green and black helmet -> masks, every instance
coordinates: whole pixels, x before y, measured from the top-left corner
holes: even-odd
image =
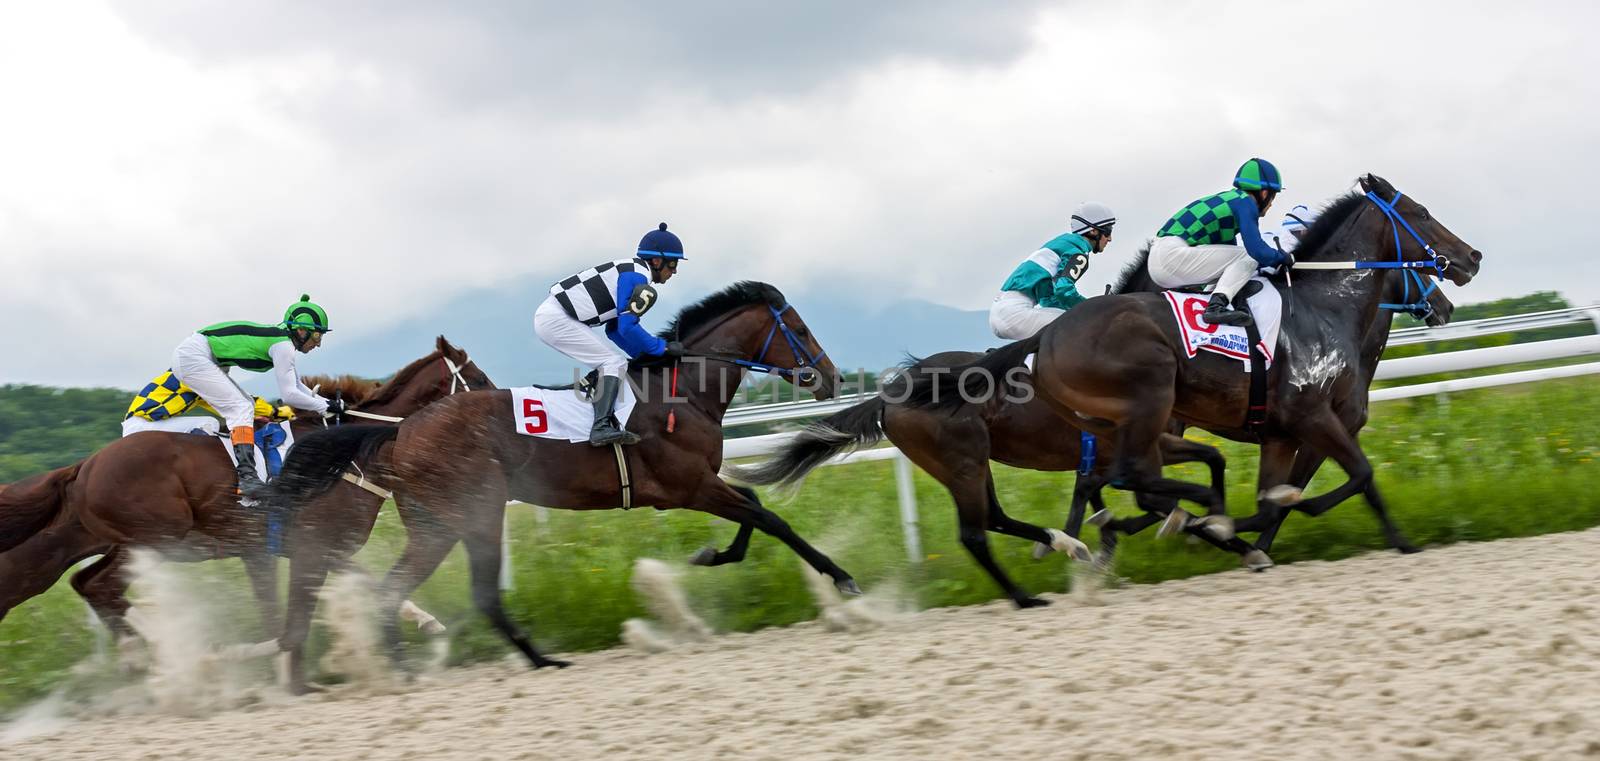
[[[1283,189],[1280,173],[1272,163],[1260,158],[1251,158],[1242,165],[1237,172],[1233,183],[1233,187],[1246,191],[1270,190],[1276,192]]]
[[[321,333],[330,332],[329,321],[326,311],[316,303],[311,302],[309,295],[303,294],[298,301],[293,304],[285,311],[283,323],[285,327],[292,329],[304,329]]]

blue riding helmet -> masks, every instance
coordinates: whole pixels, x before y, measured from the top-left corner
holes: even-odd
[[[640,241],[637,253],[638,257],[656,257],[682,260],[686,259],[680,239],[674,234],[667,230],[667,223],[662,222],[657,229],[649,231]]]

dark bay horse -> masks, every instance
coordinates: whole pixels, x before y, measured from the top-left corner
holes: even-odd
[[[0,620],[13,607],[51,587],[72,564],[98,553],[103,557],[74,575],[72,584],[118,637],[134,634],[123,618],[129,607],[125,594],[129,581],[124,570],[131,547],[156,548],[164,557],[187,562],[239,556],[244,563],[262,611],[263,624],[270,632],[278,629],[276,564],[266,545],[268,512],[263,506],[245,507],[237,501],[233,463],[215,437],[147,430],[116,440],[80,463],[26,479],[0,493]],[[494,387],[467,355],[440,336],[434,352],[408,365],[382,386],[355,380],[323,381],[338,387],[356,412],[389,416],[406,416],[458,389]],[[383,499],[353,485],[340,484],[336,497],[375,514]],[[325,427],[320,417],[308,413],[291,424],[297,440]]]
[[[1285,309],[1278,353],[1268,376],[1268,419],[1259,431],[1244,426],[1249,381],[1235,360],[1204,354],[1188,360],[1166,300],[1158,294],[1124,294],[1090,300],[1052,323],[1036,337],[1008,345],[978,361],[938,375],[917,375],[909,405],[950,410],[968,403],[962,396],[981,395],[1030,353],[1038,352],[1032,384],[1059,417],[1116,443],[1109,482],[1119,488],[1197,502],[1212,516],[1227,516],[1221,491],[1161,477],[1158,443],[1172,418],[1231,439],[1262,442],[1264,463],[1284,463],[1284,478],[1296,452],[1305,445],[1312,454],[1332,457],[1346,472],[1348,480],[1328,493],[1297,505],[1313,516],[1360,492],[1377,513],[1390,545],[1407,552],[1413,549],[1392,523],[1372,478],[1372,468],[1341,416],[1361,378],[1362,339],[1378,315],[1386,278],[1370,269],[1424,261],[1460,286],[1472,280],[1483,257],[1379,176],[1368,175],[1359,180],[1365,195],[1352,194],[1335,202],[1312,227],[1297,251],[1303,262],[1362,262],[1353,269],[1299,271]],[[1249,526],[1277,520],[1279,508],[1268,506]]]
[[[1077,470],[1083,463],[1081,429],[1055,416],[1045,402],[1033,395],[1022,401],[969,406],[949,414],[900,404],[893,389],[886,389],[876,396],[810,424],[760,466],[725,469],[736,480],[759,485],[794,484],[826,460],[849,450],[873,445],[885,438],[948,489],[956,506],[962,543],[1018,607],[1032,607],[1047,602],[1031,596],[1011,581],[988,551],[984,530],[1017,536],[1016,521],[1003,512],[996,495],[990,461],[1030,470],[1053,472]],[[1435,326],[1447,323],[1454,306],[1440,289],[1427,287],[1415,273],[1387,277],[1384,298],[1391,309],[1403,309]],[[1086,502],[1105,510],[1100,494],[1112,461],[1110,447],[1095,448],[1090,476],[1078,478],[1064,531],[1077,537],[1083,521]],[[1120,534],[1137,533],[1163,518],[1175,503],[1137,493],[1144,515],[1101,521],[1101,563],[1109,564]],[[1362,368],[1371,368],[1381,355],[1393,322],[1388,312],[1381,312],[1362,342]],[[907,367],[913,374],[925,368],[967,365],[984,357],[982,353],[951,350],[917,360]],[[1365,424],[1365,389],[1373,374],[1367,369],[1361,395],[1339,409],[1352,434]],[[1165,437],[1162,442],[1163,464],[1172,464],[1193,457],[1206,461],[1206,452],[1184,450]],[[1303,451],[1290,482],[1303,487],[1321,461]],[[1195,527],[1186,527],[1190,533],[1237,553],[1242,548]],[[1144,270],[1142,257],[1124,272],[1123,281]],[[1272,540],[1265,530],[1256,546],[1263,558]],[[1215,470],[1223,466],[1219,457],[1206,463]],[[1249,559],[1251,546],[1243,545],[1243,554]]]
[[[850,575],[796,534],[785,521],[761,505],[753,490],[728,485],[717,475],[722,462],[722,418],[749,369],[774,371],[823,399],[834,395],[838,373],[800,316],[777,289],[764,283],[740,282],[683,310],[662,335],[678,338],[691,353],[714,361],[685,360],[675,368],[633,368],[629,379],[640,395],[626,428],[642,436],[641,443],[616,450],[520,435],[509,391],[476,392],[448,398],[394,428],[350,426],[309,436],[294,448],[277,483],[275,500],[301,505],[338,480],[354,462],[394,493],[397,508],[408,529],[408,543],[381,588],[379,608],[392,653],[398,658],[401,646],[393,614],[396,605],[430,575],[458,541],[466,545],[474,604],[535,667],[568,665],[542,655],[506,613],[497,587],[506,501],[577,510],[625,508],[617,451],[624,457],[630,481],[631,505],[703,511],[738,523],[741,538],[758,529],[779,539],[846,593],[860,593]],[[279,647],[290,654],[290,690],[303,690],[303,647],[315,590],[327,569],[302,567],[298,553],[292,567],[289,621]],[[355,551],[365,540],[365,531],[328,523],[315,532],[335,548],[319,556]]]

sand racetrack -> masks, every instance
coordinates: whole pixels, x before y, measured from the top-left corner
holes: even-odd
[[[1600,530],[1437,548],[1412,557],[1382,552],[1335,563],[1303,563],[1256,574],[1240,571],[1157,585],[1105,590],[1094,599],[1059,595],[1049,608],[1019,612],[1004,604],[924,611],[861,633],[832,633],[817,623],[714,640],[651,656],[623,650],[577,655],[570,670],[534,672],[510,663],[449,671],[399,694],[360,697],[331,694],[199,719],[135,716],[77,725],[3,749],[7,759],[271,758],[556,759],[607,758],[993,758],[1114,759],[1177,758],[1563,759],[1600,756],[1600,602],[1593,597],[1600,572]]]

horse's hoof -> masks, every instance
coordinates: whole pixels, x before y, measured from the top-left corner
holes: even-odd
[[[432,619],[422,622],[418,626],[421,632],[428,635],[437,635],[445,633],[447,629],[443,624],[436,619]]]
[[[1286,506],[1295,504],[1303,500],[1303,489],[1286,484],[1273,487],[1265,491],[1262,498],[1279,506]]]
[[[1085,544],[1062,531],[1054,529],[1046,529],[1051,539],[1051,547],[1057,551],[1064,553],[1076,561],[1085,562],[1091,558],[1091,553]]]
[[[548,667],[553,667],[559,669],[565,669],[573,664],[570,662],[546,657],[542,657],[532,663],[532,667],[536,669]]]
[[[1024,609],[1048,606],[1050,602],[1042,598],[1025,596],[1013,599],[1015,604],[1019,609]]]
[[[1413,554],[1421,552],[1422,548],[1407,543],[1403,543],[1394,548],[1402,554]]]
[[[1233,519],[1226,515],[1208,515],[1193,520],[1192,525],[1205,531],[1220,541],[1228,541],[1235,536]]]
[[[1090,566],[1093,571],[1100,573],[1104,573],[1110,571],[1113,565],[1114,559],[1114,553],[1101,551],[1094,554]]]
[[[1253,549],[1242,556],[1242,563],[1244,567],[1250,570],[1258,572],[1263,571],[1269,568],[1273,567],[1274,563],[1266,553],[1259,549]]]
[[[1111,521],[1113,516],[1108,509],[1100,509],[1087,518],[1087,524],[1098,527],[1102,527]]]
[[[689,561],[690,565],[703,566],[710,566],[715,558],[717,551],[715,547],[704,547],[691,557]]]
[[[849,597],[858,597],[863,595],[864,593],[853,579],[849,578],[835,581],[835,585],[838,591],[842,594]]]
[[[1050,546],[1045,544],[1036,542],[1033,546],[1032,551],[1032,558],[1036,561],[1041,560],[1049,554],[1053,550]]]
[[[1168,513],[1167,517],[1157,530],[1157,538],[1167,538],[1182,533],[1189,524],[1193,518],[1186,510],[1175,508]]]

